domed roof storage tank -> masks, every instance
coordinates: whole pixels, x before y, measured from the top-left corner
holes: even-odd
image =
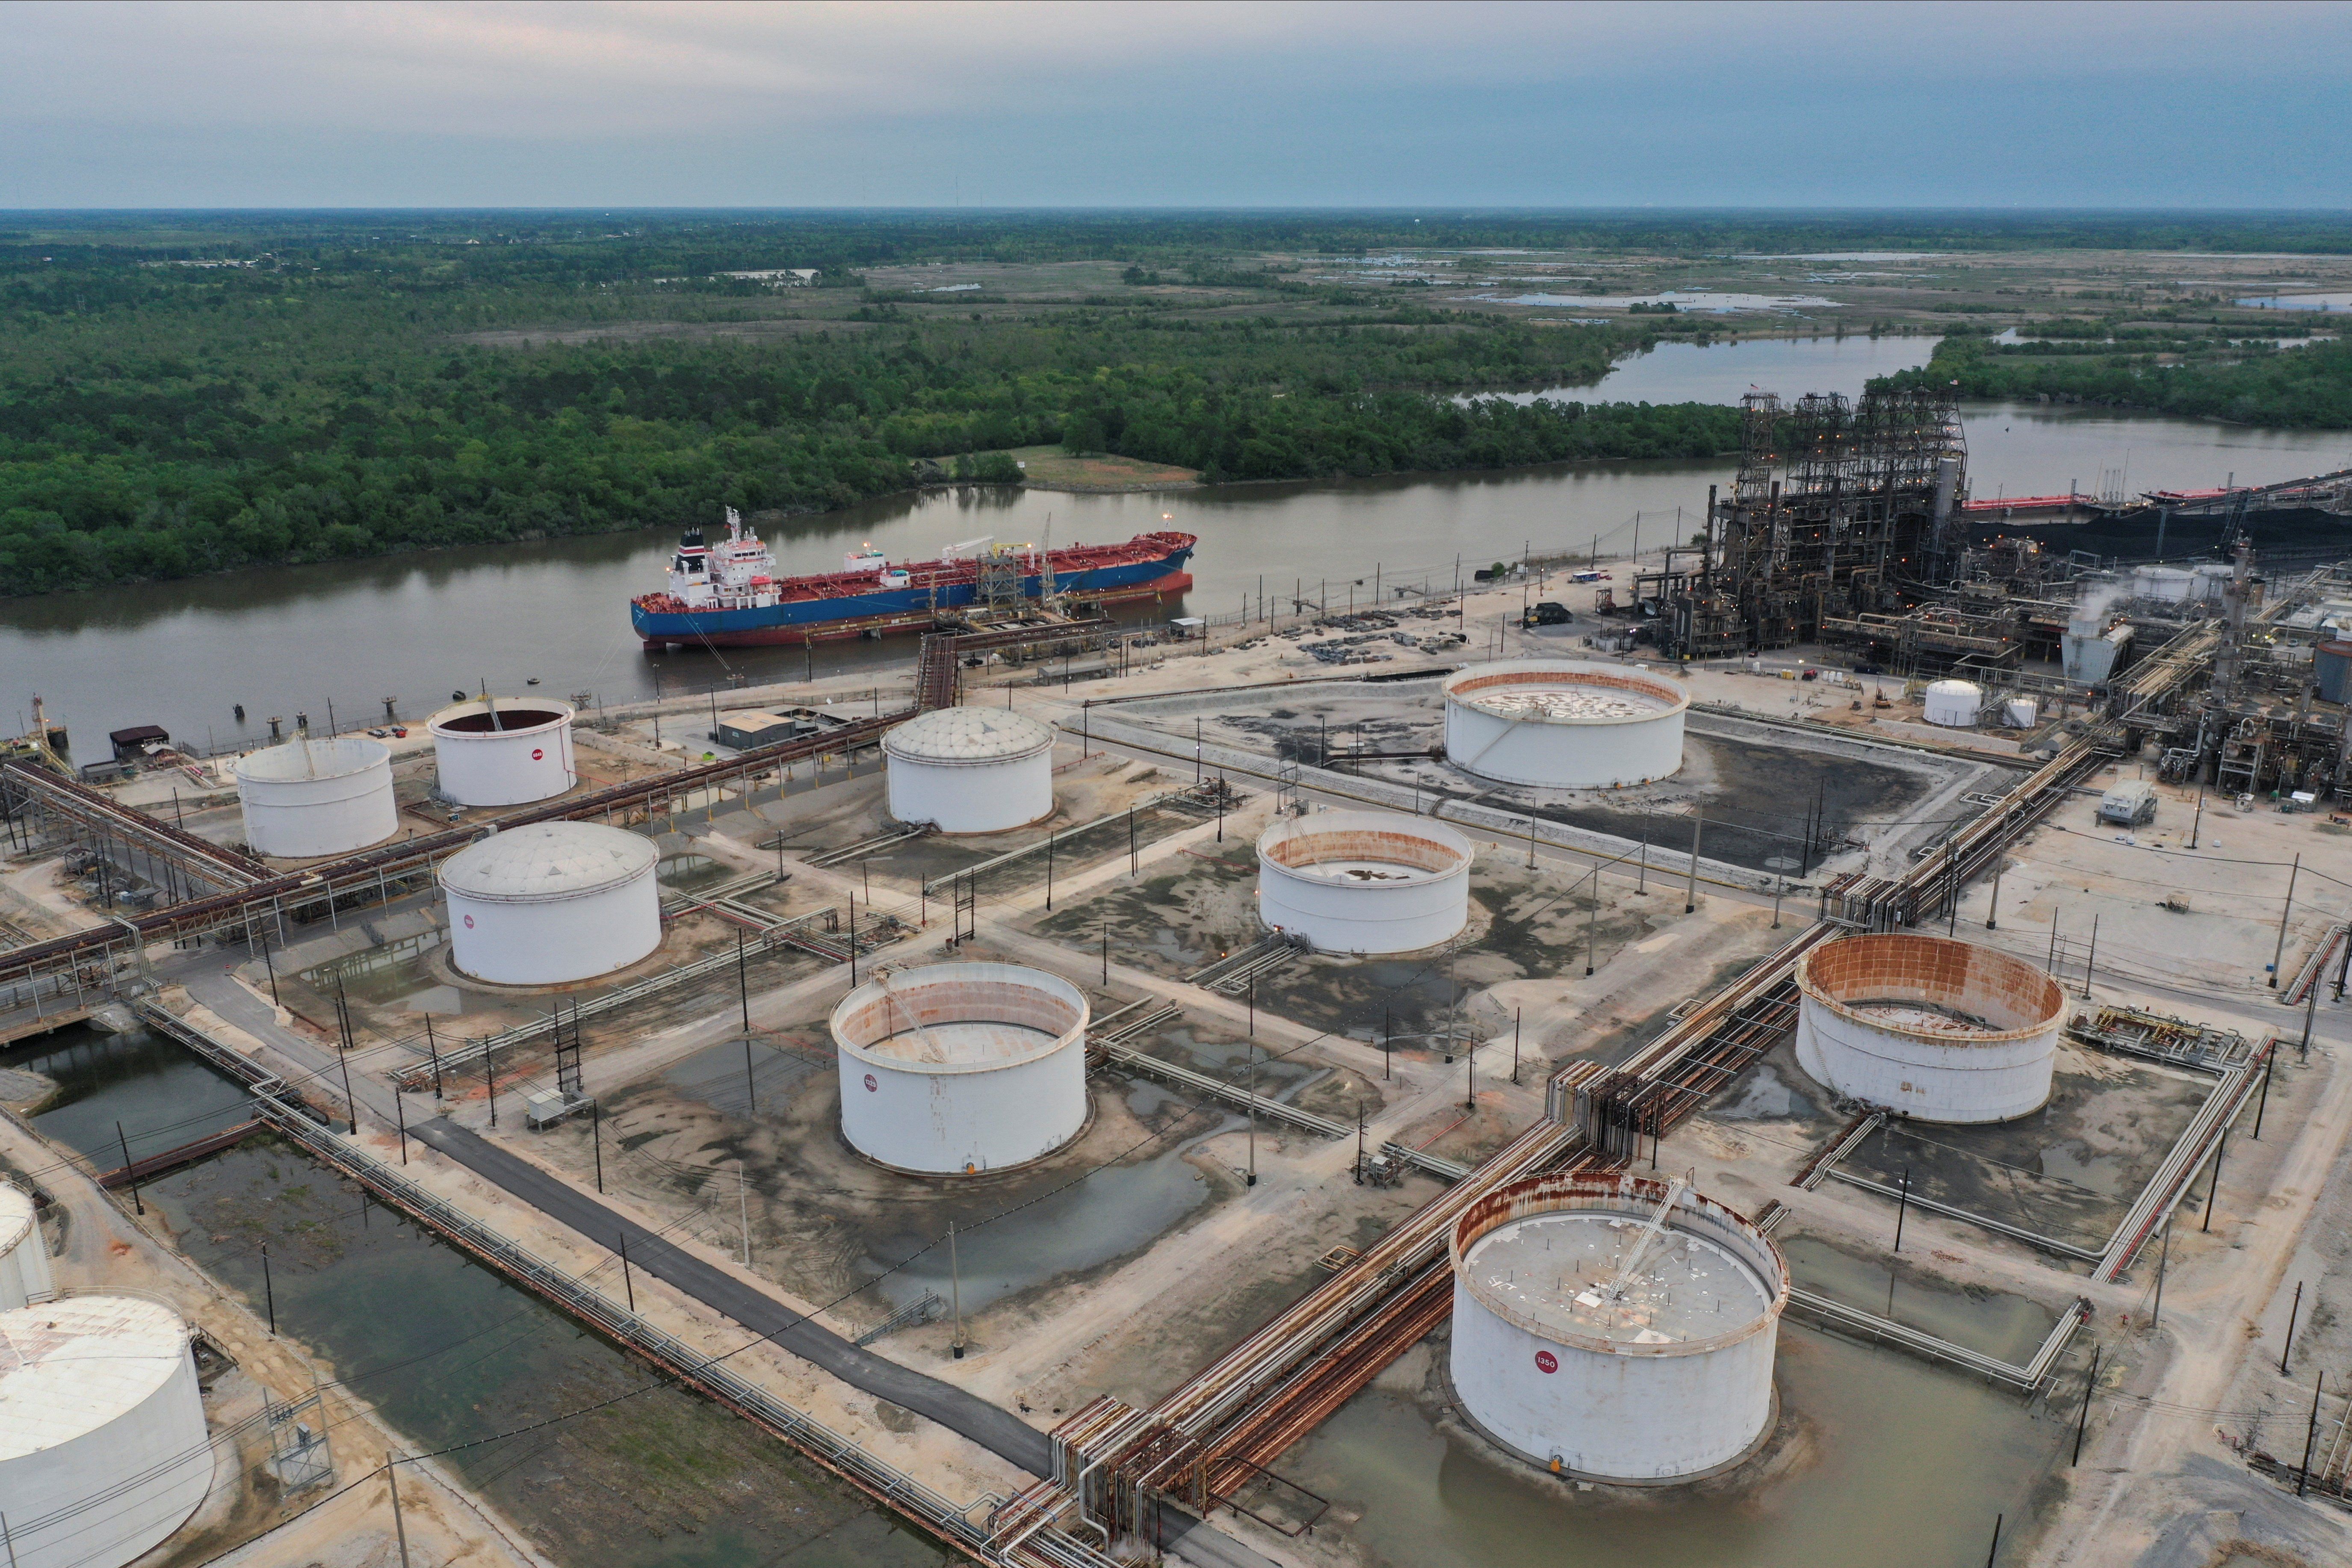
[[[1443,943],[1459,932],[1467,921],[1469,873],[1474,853],[1468,840],[1452,828],[1424,818],[1380,812],[1330,811],[1276,820],[1257,839],[1259,917],[1264,925],[1307,939],[1318,952],[1370,954],[1409,952]]]
[[[445,706],[426,721],[434,740],[441,795],[466,806],[503,806],[534,802],[562,795],[576,784],[572,728],[575,710],[567,704],[533,699],[526,702],[486,697]]]
[[[1947,727],[1974,727],[1978,722],[1983,698],[1982,689],[1975,683],[1958,679],[1945,679],[1929,683],[1923,695],[1923,717],[1927,723]]]
[[[317,739],[301,731],[293,741],[247,754],[235,763],[247,844],[257,855],[280,858],[303,858],[346,853],[380,841],[398,829],[389,750],[371,738],[351,735]]]
[[[638,835],[598,824],[561,821],[526,825],[490,834],[451,857],[438,871],[449,915],[453,963],[466,974],[495,984],[544,985],[591,979],[633,964],[654,952],[662,942],[656,847]]]
[[[1020,827],[1043,819],[1054,810],[1052,752],[1059,731],[1045,721],[1010,710],[957,707],[925,712],[889,731],[885,737],[889,815],[902,823],[931,823],[943,834],[985,834]]]
[[[1762,1445],[1772,1426],[1777,1325],[1788,1300],[1787,1268],[1770,1238],[1732,1210],[1682,1185],[1629,1174],[1586,1175],[1553,1173],[1507,1184],[1476,1201],[1457,1221],[1451,1239],[1454,1282],[1450,1370],[1454,1397],[1481,1432],[1527,1460],[1583,1478],[1643,1484],[1695,1479],[1739,1462]]]
[[[1467,666],[1443,683],[1446,755],[1454,765],[1485,778],[1537,787],[1592,788],[1636,784],[1673,774],[1682,764],[1685,716],[1691,698],[1679,682],[1641,669],[1589,660],[1535,658]]]
[[[142,1299],[92,1294],[0,1312],[0,1512],[7,1518],[15,1568],[121,1568],[168,1538],[201,1504],[210,1489],[215,1463],[186,1329],[172,1308]]]
[[[2063,987],[2039,966],[1983,946],[1924,934],[1887,933],[1848,936],[1812,950],[1801,957],[1795,972],[1801,996],[1795,1051],[1800,1067],[1820,1083],[1851,1099],[1927,1121],[1962,1123],[2000,1121],[2041,1108],[2051,1093],[2056,1044],[2068,1012]]]
[[[0,1180],[0,1312],[49,1300],[55,1289],[47,1246],[29,1192]]]
[[[1076,985],[1045,972],[999,963],[949,963],[887,973],[850,992],[830,1016],[840,1070],[843,1132],[854,1148],[884,1167],[918,1174],[978,1173],[1019,1166],[1050,1154],[1077,1136],[1088,1120],[1084,1060],[1089,1004]]]

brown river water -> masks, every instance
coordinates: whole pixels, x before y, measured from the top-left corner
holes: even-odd
[[[747,679],[786,679],[805,667],[797,649],[644,651],[629,628],[627,598],[658,585],[672,538],[660,530],[272,569],[0,603],[0,720],[16,733],[37,692],[71,729],[86,762],[107,730],[158,722],[189,744],[262,739],[270,713],[349,722],[379,715],[388,695],[414,716],[482,681],[510,690],[537,676],[552,695],[589,692],[609,703]],[[1450,585],[1456,573],[1523,552],[1620,552],[1687,536],[1729,462],[1652,461],[1549,466],[1506,472],[1237,486],[1150,494],[1098,495],[970,489],[909,493],[783,523],[769,535],[787,573],[837,569],[844,551],[870,542],[898,558],[926,559],[948,543],[988,534],[1005,541],[1104,542],[1161,527],[1198,533],[1194,589],[1182,608],[1143,606],[1138,616],[1228,612],[1297,589],[1340,602],[1356,577]],[[2286,479],[2352,463],[2352,433],[2267,431],[2189,420],[2122,417],[2095,411],[1987,404],[1967,411],[1972,489],[1979,496],[2094,489],[2102,470],[2118,470],[2130,489]],[[1924,361],[1932,339],[1851,337],[1665,345],[1623,363],[1602,384],[1551,395],[1655,401],[1734,401],[1749,387],[1856,392],[1865,378]],[[815,650],[814,673],[899,667],[904,646],[848,643]]]

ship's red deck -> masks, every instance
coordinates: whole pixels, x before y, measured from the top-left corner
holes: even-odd
[[[1173,531],[1145,533],[1118,544],[1063,547],[1046,552],[1057,576],[1160,559],[1197,543],[1197,536]],[[776,579],[772,585],[778,603],[799,603],[857,597],[878,590],[878,573],[870,568]],[[977,560],[937,561],[892,564],[889,570],[907,574],[906,589],[919,590],[977,582],[979,567]],[[690,607],[669,592],[656,592],[636,596],[632,602],[656,613],[687,613]],[[1025,574],[1030,571],[1033,558],[1024,553],[1014,563]]]

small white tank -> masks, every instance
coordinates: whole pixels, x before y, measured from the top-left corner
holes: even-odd
[[[1947,727],[1973,728],[1978,721],[1983,697],[1982,689],[1973,682],[1957,679],[1944,679],[1928,684],[1924,695],[1924,718],[1927,723]]]
[[[1454,1291],[1449,1368],[1455,1399],[1480,1431],[1529,1462],[1584,1479],[1653,1484],[1699,1477],[1739,1462],[1761,1446],[1772,1428],[1777,1325],[1788,1300],[1787,1268],[1771,1239],[1733,1211],[1681,1185],[1625,1173],[1593,1175],[1555,1173],[1508,1183],[1475,1202],[1455,1224],[1452,1237]]]
[[[435,742],[439,791],[449,799],[466,806],[504,806],[535,802],[562,795],[576,784],[572,728],[575,710],[561,701],[481,699],[455,703],[436,712],[426,722]]]
[[[1795,1047],[1798,1064],[1815,1080],[1846,1098],[1922,1120],[1957,1123],[1993,1122],[2025,1115],[2044,1104],[2051,1091],[2056,1046],[2068,1012],[2063,988],[2042,968],[1994,950],[1954,940],[1910,932],[1845,936],[1805,953],[1795,969],[1801,999]]]
[[[1483,777],[1522,785],[1580,789],[1630,785],[1668,776],[1682,765],[1685,716],[1691,699],[1680,683],[1645,670],[1591,660],[1534,658],[1468,666],[1443,682],[1446,756],[1454,765]]]
[[[1443,943],[1461,931],[1467,921],[1472,845],[1455,830],[1428,819],[1381,812],[1328,811],[1276,820],[1257,840],[1259,918],[1266,927],[1305,937],[1318,952],[1370,954],[1410,952]]]
[[[847,994],[830,1016],[840,1074],[843,1133],[852,1146],[881,1166],[917,1174],[974,1174],[1018,1167],[1050,1154],[1077,1136],[1087,1121],[1084,1041],[1090,1011],[1085,994],[1070,983],[1045,972],[1000,963],[950,963],[883,973]]]
[[[0,1512],[8,1521],[14,1568],[122,1568],[168,1538],[201,1504],[210,1489],[215,1462],[186,1329],[170,1307],[136,1297],[76,1296],[0,1313]]]
[[[890,730],[885,737],[889,815],[902,823],[930,823],[942,834],[982,834],[1006,831],[1042,820],[1055,809],[1051,756],[1059,733],[1052,724],[1010,709],[959,707],[929,710]]]
[[[31,1194],[19,1186],[0,1180],[0,1312],[50,1300],[56,1291],[46,1237],[39,1225]]]
[[[656,951],[662,941],[656,847],[637,834],[593,823],[556,821],[495,831],[444,861],[438,873],[448,911],[453,963],[460,972],[494,984],[545,985],[591,979],[633,964]]]
[[[304,732],[286,743],[248,753],[235,763],[247,841],[256,854],[275,858],[304,858],[347,853],[380,841],[398,830],[389,750],[372,739],[351,734],[318,740]]]

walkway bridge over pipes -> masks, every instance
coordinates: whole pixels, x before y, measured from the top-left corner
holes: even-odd
[[[1081,1409],[1055,1430],[1055,1475],[1017,1496],[996,1517],[999,1547],[1078,1516],[1119,1538],[1159,1539],[1163,1503],[1202,1515],[1269,1473],[1268,1466],[1450,1314],[1453,1287],[1448,1240],[1456,1219],[1488,1194],[1515,1179],[1549,1170],[1602,1173],[1654,1154],[1659,1140],[1795,1026],[1795,967],[1804,953],[1853,930],[1916,926],[1954,913],[1962,887],[2124,746],[2132,710],[2171,701],[2207,667],[2216,644],[2211,631],[2193,627],[2141,666],[2116,710],[1900,878],[1842,877],[1823,889],[1821,919],[1617,1067],[1574,1061],[1548,1083],[1546,1114],[1308,1294],[1145,1410],[1106,1396]]]

